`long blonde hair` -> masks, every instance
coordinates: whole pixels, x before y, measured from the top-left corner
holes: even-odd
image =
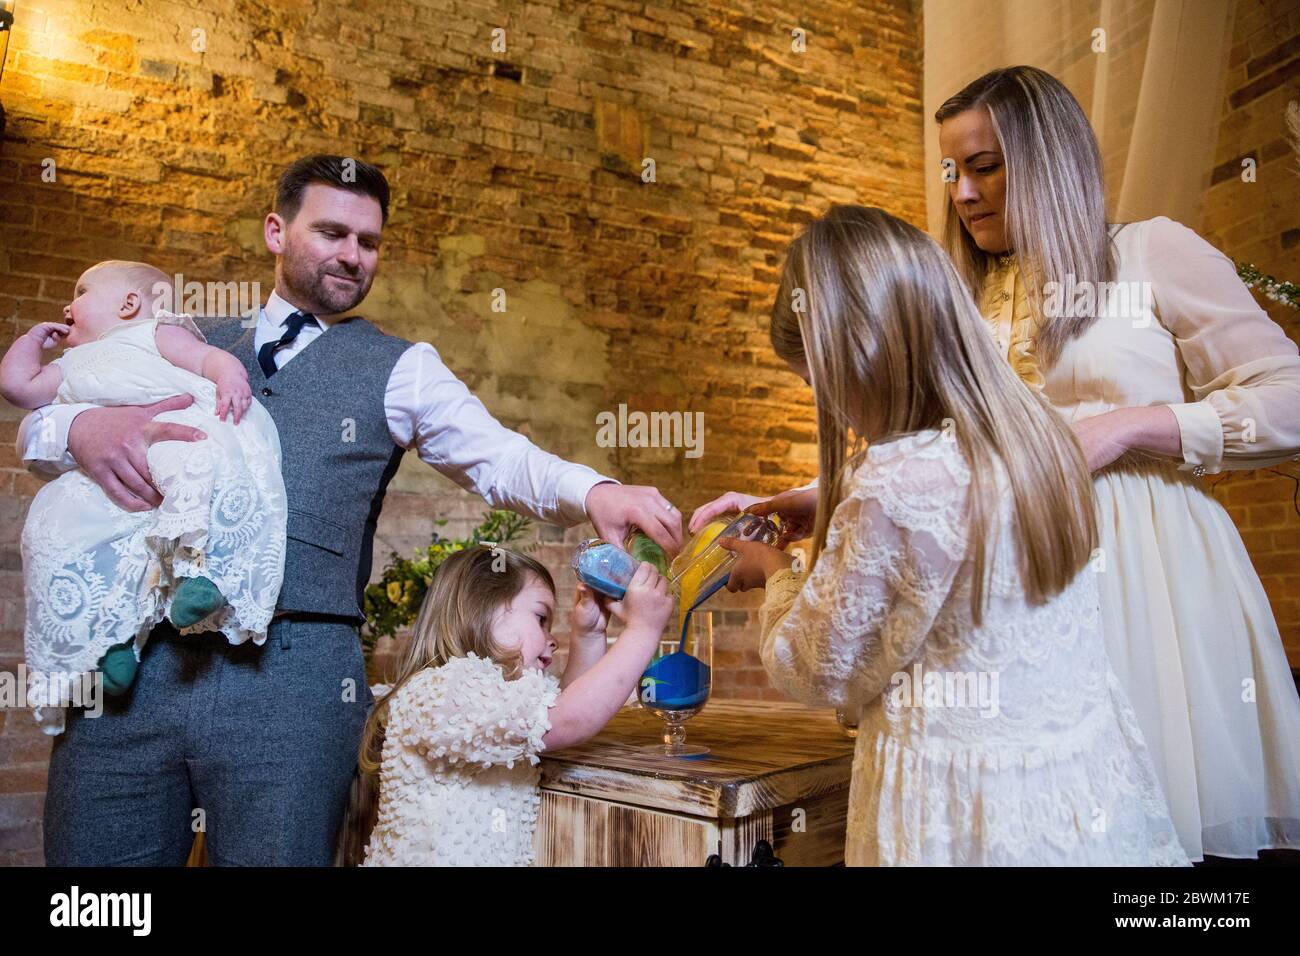
[[[972,109],[987,109],[1006,164],[1005,222],[1010,250],[1017,256],[1032,311],[1041,319],[1035,347],[1044,369],[1054,363],[1067,342],[1085,331],[1097,318],[1096,310],[1049,316],[1044,313],[1045,287],[1051,282],[1067,288],[1072,275],[1075,284],[1112,282],[1117,268],[1106,217],[1102,161],[1096,138],[1084,112],[1067,87],[1049,73],[1028,65],[993,70],[977,79],[944,102],[934,114],[937,124]],[[943,242],[972,295],[979,301],[987,274],[996,266],[996,256],[980,249],[964,226],[951,200],[944,207]]]
[[[877,208],[837,206],[807,225],[788,250],[771,319],[771,339],[778,356],[795,366],[807,365],[815,398],[821,478],[812,557],[814,563],[824,546],[830,517],[841,500],[841,477],[861,460],[865,444],[924,430],[949,428],[971,467],[968,559],[972,561],[972,618],[979,625],[985,606],[998,505],[995,460],[1006,468],[1013,503],[1021,574],[1027,600],[1039,604],[1062,590],[1086,564],[1098,539],[1092,486],[1083,453],[1070,428],[1040,396],[1023,385],[998,354],[965,285],[940,246],[921,231]]]
[[[415,621],[391,686],[377,699],[364,727],[358,765],[341,834],[338,861],[344,865],[355,865],[360,862],[377,814],[377,782],[390,700],[414,675],[427,668],[440,666],[454,657],[465,657],[470,653],[497,663],[509,681],[521,675],[524,665],[517,649],[504,648],[493,636],[494,619],[526,586],[531,577],[542,581],[554,594],[555,584],[547,568],[532,557],[502,548],[483,545],[465,549],[446,558],[434,574]]]

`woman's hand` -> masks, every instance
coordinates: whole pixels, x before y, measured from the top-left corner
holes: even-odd
[[[1091,473],[1109,465],[1129,450],[1139,450],[1165,456],[1182,457],[1181,435],[1176,417],[1166,405],[1120,408],[1072,423],[1075,434],[1083,449]]]
[[[727,590],[733,592],[765,587],[766,581],[777,572],[792,567],[793,558],[779,549],[757,541],[747,541],[736,538],[718,538],[719,546],[738,555],[727,582]]]
[[[599,637],[603,639],[607,631],[610,612],[605,599],[580,582],[575,590],[575,601],[570,613],[570,630],[574,638]]]
[[[1117,413],[1113,411],[1074,422],[1072,426],[1083,450],[1089,471],[1094,472],[1113,462],[1128,450],[1126,428],[1126,423],[1115,417]]]

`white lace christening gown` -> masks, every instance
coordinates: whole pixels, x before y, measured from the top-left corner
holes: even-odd
[[[860,714],[850,796],[846,857],[848,865],[1187,865],[1136,718],[1109,664],[1099,626],[1098,590],[1093,569],[1086,567],[1064,591],[1040,607],[1027,605],[1018,574],[1009,494],[1000,494],[1000,527],[989,602],[981,627],[971,625],[968,573],[958,574],[967,545],[965,505],[971,474],[958,444],[933,429],[876,444],[852,476],[829,527],[825,548],[809,575],[783,571],[770,578],[761,615],[763,661],[776,686],[799,701]]]
[[[559,679],[532,668],[515,680],[506,680],[498,664],[472,654],[414,674],[391,699],[381,761],[378,819],[367,846],[363,866],[531,866],[534,860],[533,841],[540,803],[538,762],[544,736],[550,728],[548,710],[555,705],[559,690]],[[381,686],[372,689],[377,697],[388,689]]]
[[[122,510],[80,469],[72,469],[42,487],[33,499],[22,534],[26,602],[25,649],[29,674],[47,676],[49,686],[66,689],[72,676],[91,672],[108,647],[134,638],[137,659],[151,629],[167,615],[180,578],[203,575],[215,583],[229,603],[182,634],[220,630],[231,643],[264,642],[283,579],[287,513],[278,432],[268,412],[255,399],[238,425],[216,419],[216,385],[167,361],[158,351],[154,332],[159,323],[182,325],[203,341],[203,335],[188,317],[162,313],[159,317],[124,321],[92,342],[73,347],[56,360],[64,376],[55,403],[90,402],[105,406],[149,404],[183,392],[195,397],[187,409],[160,413],[155,419],[199,427],[208,437],[200,442],[164,441],[149,446],[147,464],[164,500],[159,508],[138,514]],[[48,734],[61,733],[64,713],[61,707],[39,707],[35,714]]]

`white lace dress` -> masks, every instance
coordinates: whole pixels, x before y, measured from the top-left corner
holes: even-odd
[[[958,445],[934,430],[878,443],[846,483],[846,496],[832,517],[825,550],[808,576],[784,570],[770,578],[762,611],[762,659],[776,686],[798,701],[860,714],[850,798],[846,862],[854,865],[1187,865],[1134,714],[1108,662],[1099,626],[1098,587],[1090,567],[1044,606],[1028,606],[1017,570],[1009,494],[1000,495],[1001,529],[993,563],[992,593],[981,627],[971,625],[968,574],[957,574],[968,542],[964,508],[971,475]]]
[[[283,580],[287,511],[278,432],[269,414],[255,399],[238,425],[216,419],[216,385],[167,361],[158,351],[154,334],[158,323],[179,325],[204,339],[190,318],[164,313],[158,317],[123,322],[94,341],[70,348],[56,360],[64,375],[55,403],[90,402],[104,406],[148,404],[184,392],[196,398],[189,408],[159,414],[156,419],[200,428],[209,438],[198,442],[165,441],[151,445],[147,454],[150,472],[164,499],[160,507],[140,514],[121,510],[80,468],[69,471],[43,486],[33,499],[22,534],[26,602],[25,651],[30,683],[40,681],[51,705],[37,708],[36,715],[47,733],[60,733],[72,679],[95,671],[97,662],[110,646],[134,638],[137,659],[151,629],[168,614],[180,578],[203,575],[215,582],[229,604],[181,633],[220,631],[233,643],[264,641]]]
[[[471,654],[415,674],[390,700],[381,764],[378,821],[370,837],[363,866],[531,866],[534,860],[533,840],[540,803],[539,753],[550,724],[548,713],[559,695],[559,679],[531,669],[515,680],[506,680],[498,664]],[[372,689],[377,697],[388,689],[381,686]]]

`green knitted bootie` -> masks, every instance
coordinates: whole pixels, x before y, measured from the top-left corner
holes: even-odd
[[[184,628],[197,623],[215,611],[225,603],[225,598],[215,584],[205,577],[185,578],[177,587],[170,613],[170,620],[175,627]]]
[[[116,696],[124,693],[131,685],[135,677],[138,665],[132,646],[133,639],[124,643],[112,645],[98,661],[97,666],[102,675],[104,691],[110,695]]]

